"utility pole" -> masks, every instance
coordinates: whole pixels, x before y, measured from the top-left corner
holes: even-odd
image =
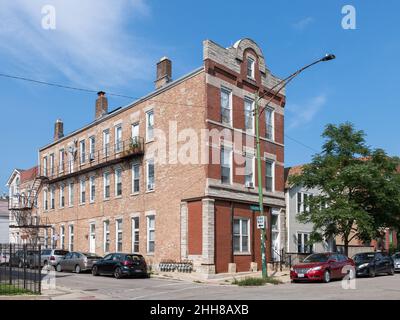
[[[261,237],[261,243],[260,247],[261,251],[262,267],[262,278],[268,278],[266,255],[266,246],[265,242],[266,238],[266,227],[268,224],[263,208],[264,207],[263,192],[262,176],[261,169],[262,168],[261,159],[260,135],[259,128],[259,118],[263,112],[268,106],[278,95],[285,86],[292,80],[303,71],[308,68],[320,62],[323,62],[335,59],[335,55],[331,54],[327,54],[322,58],[310,64],[303,67],[284,79],[279,82],[267,91],[259,95],[257,93],[256,95],[254,112],[255,120],[256,150],[258,178],[259,207],[260,215],[264,220],[264,226],[260,229]],[[272,94],[272,95],[264,107],[260,111],[260,102],[262,98],[268,94]]]

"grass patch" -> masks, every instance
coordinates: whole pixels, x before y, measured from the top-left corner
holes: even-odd
[[[240,280],[234,279],[234,281],[232,283],[232,284],[240,286],[262,286],[269,283],[270,284],[272,284],[277,285],[283,283],[280,280],[272,277],[262,278],[261,278],[248,277]]]
[[[35,294],[31,291],[26,289],[15,287],[17,286],[6,284],[0,284],[0,295],[10,296],[15,295],[31,295]]]

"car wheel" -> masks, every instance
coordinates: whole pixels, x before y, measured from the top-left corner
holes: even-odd
[[[92,269],[92,275],[94,276],[98,276],[99,275],[97,266],[94,266]]]
[[[122,272],[120,268],[118,266],[114,271],[114,276],[116,279],[120,279],[122,276]]]
[[[323,278],[323,280],[325,283],[329,283],[331,279],[331,275],[329,271],[327,270],[325,270]]]
[[[376,272],[375,268],[370,268],[369,271],[369,277],[375,277],[376,276]]]
[[[57,264],[56,269],[57,272],[61,272],[62,270],[62,268],[60,264]]]
[[[81,271],[81,269],[79,265],[76,265],[75,268],[75,273],[79,274]]]

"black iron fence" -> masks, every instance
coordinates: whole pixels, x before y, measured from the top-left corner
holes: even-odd
[[[41,245],[0,244],[0,295],[16,293],[28,293],[41,294],[41,283],[42,277],[40,264],[37,262],[41,260]]]

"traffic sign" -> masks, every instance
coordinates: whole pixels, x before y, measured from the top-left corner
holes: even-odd
[[[260,211],[260,207],[257,205],[251,205],[250,208],[252,211]]]
[[[266,221],[265,216],[257,216],[257,229],[265,229]]]

